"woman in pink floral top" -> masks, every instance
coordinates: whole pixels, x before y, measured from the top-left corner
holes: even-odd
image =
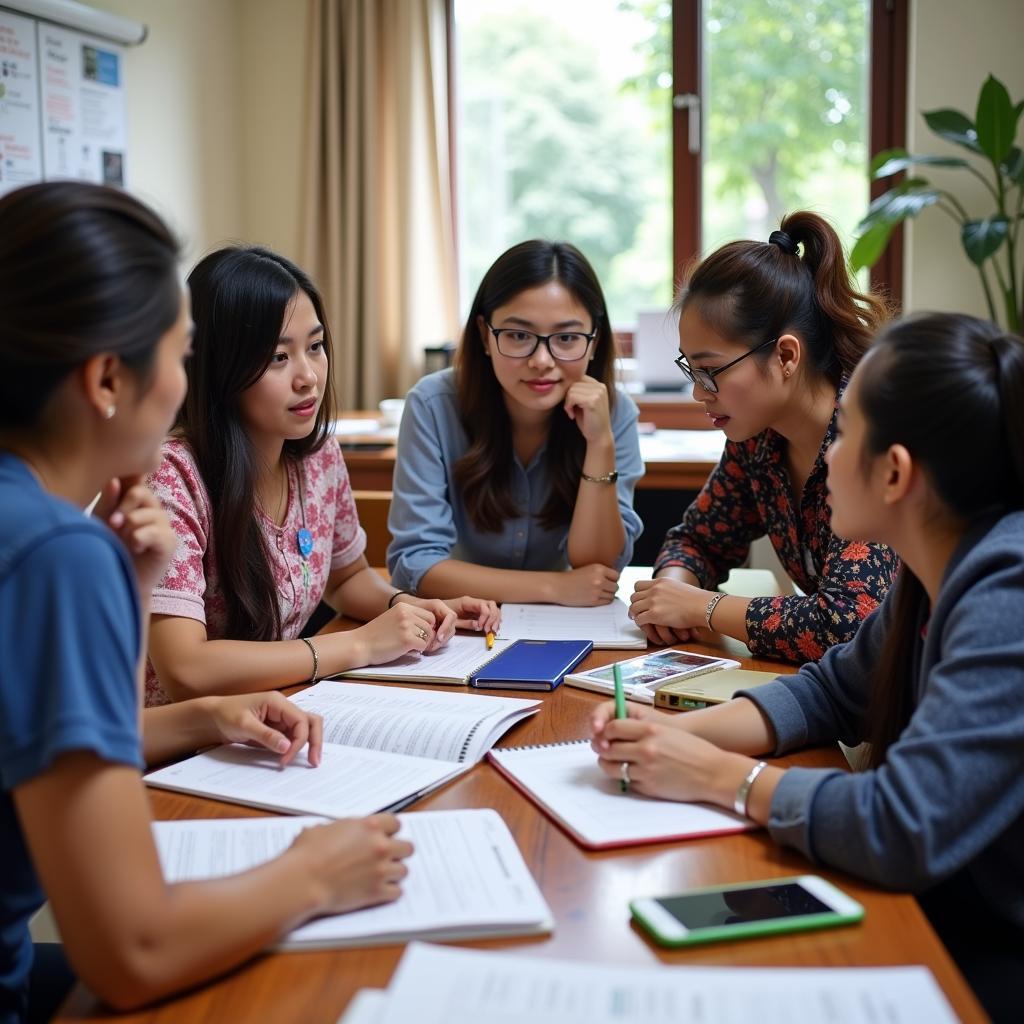
[[[823,218],[804,212],[789,215],[767,243],[733,242],[715,252],[696,268],[680,296],[680,368],[694,383],[694,397],[705,404],[709,418],[728,438],[723,457],[679,525],[669,531],[655,566],[655,580],[639,583],[631,601],[631,615],[654,643],[687,641],[695,628],[706,626],[744,641],[754,654],[798,662],[818,660],[830,646],[852,639],[862,620],[876,608],[892,582],[899,562],[886,546],[841,539],[831,532],[824,457],[836,434],[836,409],[847,379],[887,312],[881,300],[853,289],[838,236]],[[732,568],[743,564],[753,540],[766,535],[802,595],[752,599],[723,595],[715,589]]]
[[[495,603],[476,599],[426,600],[393,589],[366,563],[365,544],[341,452],[331,438],[330,341],[320,297],[309,278],[295,265],[268,250],[252,247],[223,249],[203,259],[189,276],[195,332],[187,399],[150,484],[166,509],[180,541],[175,556],[152,595],[146,690],[149,706],[208,693],[230,693],[275,688],[441,646],[459,625],[485,630],[498,625]],[[339,612],[367,623],[354,630],[299,640],[300,632],[322,599]]]

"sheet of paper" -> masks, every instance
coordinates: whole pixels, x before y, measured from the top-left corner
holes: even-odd
[[[366,988],[356,992],[342,1016],[338,1020],[337,1024],[381,1024],[386,1006],[388,996],[384,990]]]
[[[406,863],[410,872],[402,883],[402,896],[393,903],[345,914],[319,918],[293,931],[284,942],[285,947],[321,947],[398,940],[414,935],[442,936],[531,933],[548,928],[552,916],[503,819],[490,808],[403,814],[399,834],[413,843],[415,851]],[[219,877],[257,866],[285,851],[301,830],[324,820],[318,818],[262,818],[154,822],[153,829],[164,874],[170,882]]]
[[[439,650],[425,654],[411,653],[383,665],[366,667],[358,669],[358,677],[385,680],[412,681],[418,678],[429,677],[467,681],[476,671],[510,645],[511,641],[496,640],[492,650],[487,650],[484,636],[455,635]]]
[[[388,989],[381,1024],[478,1024],[483,1021],[517,1024],[744,1024],[781,1021],[787,1024],[920,1024],[954,1024],[956,1018],[930,972],[923,967],[846,968],[797,968],[633,967],[559,960],[491,951],[412,944],[407,948]]]
[[[277,758],[262,750],[240,745],[222,746],[144,776],[147,784],[290,813],[319,814],[334,818],[369,814],[398,804],[413,795],[428,791],[459,772],[459,766],[448,761],[325,744],[321,766],[311,768],[302,756],[285,768],[279,768]]]
[[[553,814],[582,837],[587,844],[597,846],[656,840],[660,837],[678,837],[739,830],[750,825],[746,819],[704,804],[679,803],[652,799],[634,793],[622,794],[617,780],[611,780],[598,769],[596,755],[586,741],[542,746],[498,749],[491,752],[491,757],[503,766]]]
[[[646,647],[646,639],[641,629],[628,618],[626,603],[617,598],[608,604],[583,608],[544,604],[503,604],[500,634],[501,639],[576,640],[592,640],[596,649],[641,649]]]
[[[489,696],[480,694],[443,692],[429,689],[400,689],[383,686],[328,680],[300,692],[292,698],[296,704],[323,717],[325,738],[328,742],[383,751],[392,751],[452,762],[471,764],[480,759],[498,737],[520,719],[536,712],[540,705],[538,700]]]

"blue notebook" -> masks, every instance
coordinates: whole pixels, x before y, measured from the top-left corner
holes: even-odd
[[[589,654],[593,646],[592,641],[574,640],[537,640],[519,639],[485,666],[469,680],[472,687],[551,691],[560,685],[565,675]]]

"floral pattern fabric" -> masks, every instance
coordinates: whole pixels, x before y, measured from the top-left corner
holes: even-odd
[[[366,535],[360,525],[344,461],[337,445],[330,440],[317,452],[288,467],[289,498],[283,523],[279,526],[257,507],[257,513],[276,586],[282,626],[280,639],[295,639],[325,594],[329,573],[354,562],[366,549]],[[183,440],[171,439],[163,445],[160,467],[147,481],[163,506],[178,537],[178,547],[161,581],[153,591],[150,613],[190,618],[205,623],[208,639],[225,639],[226,611],[218,576],[209,497],[189,447]],[[146,664],[146,705],[167,704],[172,700],[160,684],[150,661]],[[304,573],[297,535],[304,524],[313,536],[313,549],[308,559],[308,579]]]
[[[752,598],[747,611],[748,647],[755,656],[777,657],[797,664],[817,660],[832,646],[852,640],[862,620],[876,608],[892,584],[900,562],[886,545],[847,541],[832,535],[827,501],[825,453],[837,434],[835,411],[798,504],[794,497],[786,462],[787,441],[771,428],[743,442],[727,442],[721,459],[678,526],[669,530],[654,569],[677,566],[693,571],[704,589],[713,589],[727,577],[729,570],[744,563],[753,540],[767,535],[785,570],[805,595]]]

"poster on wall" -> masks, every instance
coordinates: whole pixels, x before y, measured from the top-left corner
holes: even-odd
[[[125,101],[123,79],[123,50],[117,45],[88,37],[74,31],[41,23],[38,27],[42,111],[43,173],[46,178],[72,178],[118,186],[125,185]]]
[[[35,21],[0,10],[0,195],[22,185],[37,181],[43,176],[37,54],[37,27]]]

